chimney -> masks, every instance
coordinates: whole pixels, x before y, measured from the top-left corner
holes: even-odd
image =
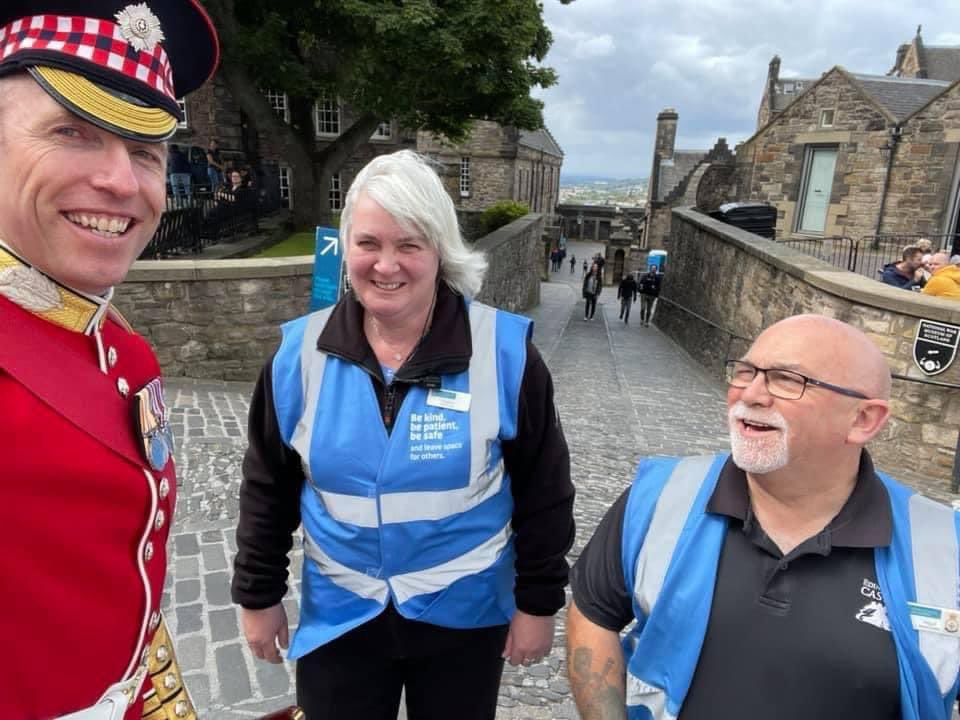
[[[653,165],[649,179],[648,200],[653,201],[660,200],[658,189],[661,160],[672,158],[674,152],[678,115],[674,108],[666,108],[657,115],[657,126],[653,159]]]
[[[776,86],[778,82],[781,60],[778,55],[774,55],[769,64],[767,81],[768,85],[767,90],[768,118],[772,118],[775,112],[774,97],[776,93]]]

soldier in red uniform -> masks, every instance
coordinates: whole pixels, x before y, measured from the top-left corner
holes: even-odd
[[[0,674],[0,718],[12,720],[110,720],[194,718],[195,712],[181,684],[159,608],[166,567],[165,547],[173,514],[176,484],[158,364],[149,346],[109,306],[113,290],[154,233],[165,206],[166,142],[182,117],[177,101],[212,76],[220,52],[209,18],[195,0],[2,0],[0,7],[0,544],[0,634],[6,651]]]

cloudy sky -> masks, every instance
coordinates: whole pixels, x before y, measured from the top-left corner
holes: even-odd
[[[883,75],[893,66],[897,46],[912,39],[919,23],[925,45],[960,45],[960,3],[955,0],[662,0],[579,0],[564,6],[557,0],[543,0],[545,17],[555,40],[545,63],[558,70],[559,84],[536,95],[545,101],[545,122],[565,152],[563,174],[617,177],[646,177],[650,170],[656,114],[667,106],[679,111],[677,149],[708,149],[721,136],[732,146],[752,134],[770,59],[775,53],[781,57],[781,76],[816,78],[836,64],[854,72]]]

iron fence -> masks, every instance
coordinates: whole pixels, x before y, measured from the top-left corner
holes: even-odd
[[[836,267],[860,274],[871,279],[879,280],[884,266],[901,260],[904,247],[917,244],[922,238],[930,241],[933,253],[940,250],[953,254],[960,252],[960,234],[937,235],[921,234],[885,234],[854,238],[843,236],[834,236],[810,238],[795,238],[779,241],[783,244],[796,249],[803,253],[820,259]]]
[[[154,236],[140,255],[140,259],[155,259],[200,253],[207,246],[258,232],[258,218],[281,208],[280,195],[262,189],[245,202],[225,203],[208,191],[195,192],[187,196],[181,195],[168,197],[165,210]]]

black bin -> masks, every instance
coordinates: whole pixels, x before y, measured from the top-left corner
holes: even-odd
[[[776,207],[763,203],[734,202],[721,205],[718,210],[711,212],[710,216],[726,223],[769,239],[774,239],[777,211]]]

